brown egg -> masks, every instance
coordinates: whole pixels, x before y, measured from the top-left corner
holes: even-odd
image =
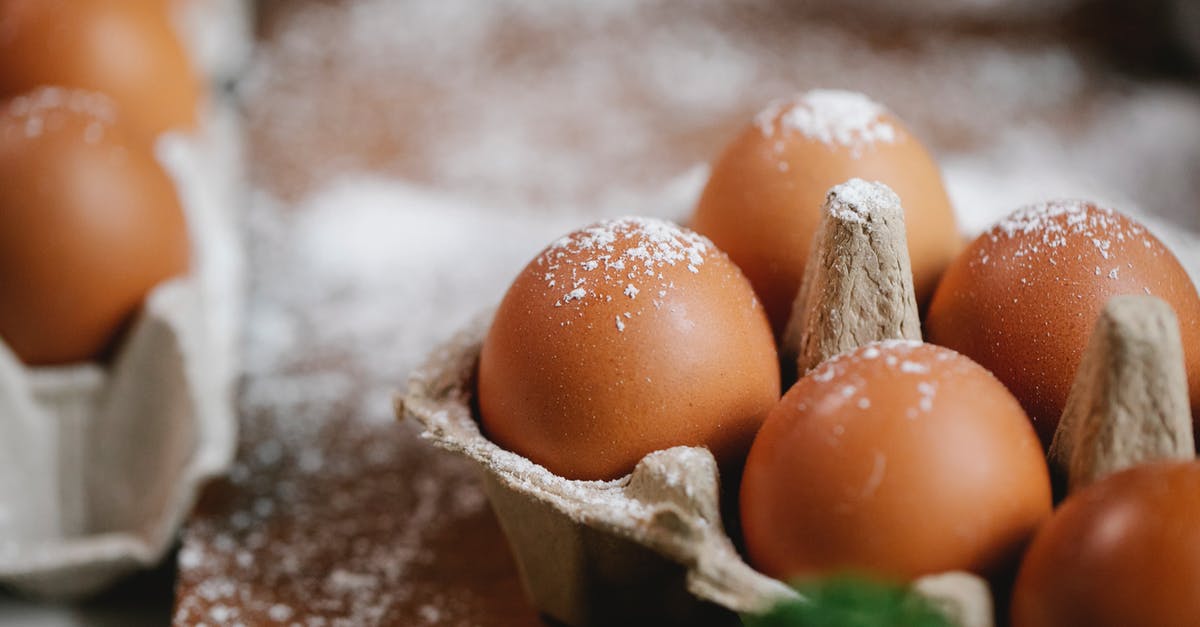
[[[1051,483],[1039,443],[1018,403],[993,376],[969,359],[943,348],[917,342],[896,340],[869,344],[826,361],[797,382],[771,412],[753,443],[741,487],[741,516],[746,545],[752,565],[771,576],[784,579],[852,571],[901,580],[949,570],[966,570],[994,578],[1010,571],[1030,536],[1051,511]]]
[[[194,127],[202,87],[169,20],[167,3],[160,0],[0,0],[0,96],[11,96],[47,83],[106,92],[118,103],[127,126],[151,136],[169,130],[186,130]]]
[[[115,108],[105,96],[90,92],[45,87],[0,105],[0,337],[24,362],[35,365],[77,362],[101,356],[155,285],[188,269],[189,249],[186,227],[174,186],[143,141],[133,140],[115,120]]]
[[[484,430],[498,445],[520,454],[562,476],[574,479],[613,479],[631,471],[644,454],[678,445],[708,446],[725,469],[738,468],[760,423],[779,397],[778,359],[768,323],[749,283],[733,263],[704,237],[657,219],[625,218],[602,222],[563,237],[540,254],[518,276],[503,299],[482,349],[478,380],[479,403]]]
[[[1109,298],[1123,294],[1152,294],[1172,305],[1179,319],[1185,349],[1193,414],[1200,408],[1200,301],[1196,289],[1177,259],[1141,225],[1118,212],[1083,201],[1058,201],[1022,208],[975,240],[947,270],[926,316],[927,340],[962,352],[993,372],[1019,399],[1047,445],[1053,436],[1078,366],[1096,320]]]
[[[1200,495],[1200,465],[1192,462],[1139,465],[1095,483],[1067,499],[1036,535],[1022,563],[1013,596],[1011,618],[1012,627],[1192,627],[1200,623]]]
[[[906,214],[907,234],[918,301],[926,304],[942,271],[961,247],[953,212],[936,163],[923,145],[888,110],[857,93],[814,89],[791,100],[771,104],[725,150],[715,165],[690,225],[726,251],[750,279],[766,307],[775,332],[781,334],[800,284],[823,201],[830,188],[854,177],[884,182],[899,195]]]

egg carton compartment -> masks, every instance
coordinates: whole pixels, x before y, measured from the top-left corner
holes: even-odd
[[[214,97],[195,132],[163,134],[155,145],[157,157],[176,185],[192,242],[191,273],[155,287],[108,364],[88,363],[49,367],[27,367],[0,341],[0,537],[0,583],[32,596],[51,599],[74,599],[94,594],[132,571],[158,564],[174,543],[175,535],[205,482],[223,473],[231,464],[237,435],[231,397],[237,368],[236,349],[243,297],[242,259],[237,224],[244,197],[240,123],[233,103]]]
[[[414,374],[399,409],[425,427],[424,437],[440,447],[470,457],[484,469],[485,489],[517,555],[525,587],[541,611],[570,625],[599,624],[633,616],[672,623],[702,618],[736,624],[736,617],[726,610],[749,611],[793,595],[786,586],[751,570],[739,557],[720,520],[718,471],[714,457],[704,448],[678,447],[646,455],[631,474],[613,481],[577,481],[565,479],[515,453],[503,449],[482,435],[471,407],[474,370],[491,315],[482,316],[440,349]],[[689,591],[716,605],[697,603],[685,595]]]
[[[228,466],[233,438],[232,418],[223,381],[203,346],[207,343],[199,285],[193,280],[181,279],[160,286],[149,297],[144,311],[109,369],[94,364],[28,369],[6,349],[0,350],[0,440],[4,445],[0,473],[0,524],[5,540],[0,546],[0,580],[31,595],[54,598],[88,595],[135,568],[155,564],[169,547],[202,482]]]
[[[677,447],[646,455],[631,474],[612,481],[568,480],[494,443],[482,434],[472,405],[475,366],[492,316],[482,315],[438,350],[412,375],[406,392],[397,402],[398,413],[416,420],[424,429],[422,436],[437,446],[475,461],[482,469],[487,494],[514,551],[525,588],[540,611],[569,625],[602,625],[625,621],[649,621],[653,624],[685,624],[702,618],[716,624],[739,624],[736,612],[760,612],[797,594],[784,583],[757,572],[742,559],[721,523],[718,466],[707,448]],[[965,627],[986,627],[992,624],[991,598],[983,581],[967,573],[949,573],[922,578],[913,585],[947,610]]]

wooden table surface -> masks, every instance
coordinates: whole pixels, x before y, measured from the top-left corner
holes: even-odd
[[[418,3],[275,0],[260,5],[259,54],[241,87],[255,194],[247,215],[251,294],[246,338],[247,366],[237,401],[242,424],[238,460],[229,478],[209,488],[186,527],[180,552],[175,624],[428,625],[541,625],[522,593],[515,565],[471,466],[420,441],[413,427],[389,419],[390,396],[442,327],[416,328],[421,298],[372,298],[349,284],[325,281],[293,266],[309,253],[288,239],[313,193],[340,178],[365,174],[447,191],[479,207],[527,205],[550,217],[638,213],[637,204],[695,164],[707,161],[738,126],[771,97],[817,83],[866,89],[895,108],[942,153],[968,154],[1002,141],[1008,128],[1040,121],[1055,125],[1068,142],[1096,131],[1097,108],[1120,106],[1134,79],[1185,91],[1184,102],[1195,105],[1196,88],[1186,63],[1156,30],[1118,29],[1112,23],[1159,24],[1156,14],[1097,13],[1118,3],[1096,3],[1057,22],[1010,25],[967,22],[882,28],[828,14],[803,15],[779,3],[698,3],[689,14],[653,1],[621,15],[559,7],[536,13],[505,1],[482,18],[483,4],[443,3],[464,12],[460,20]],[[1200,217],[1167,194],[1144,200],[1152,208],[1194,227]],[[999,59],[995,77],[969,81],[986,59]],[[660,59],[665,65],[647,80],[637,73]],[[572,84],[588,67],[604,80]],[[391,353],[395,333],[418,338]],[[1145,159],[1178,160],[1184,147]],[[707,83],[692,75],[712,64]],[[1195,181],[1177,181],[1199,197]],[[470,152],[486,142],[495,153]],[[661,91],[676,80],[680,94]],[[503,162],[508,146],[517,165]]]

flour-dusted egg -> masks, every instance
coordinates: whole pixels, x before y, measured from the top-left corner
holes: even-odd
[[[782,332],[801,281],[824,198],[831,187],[853,178],[883,182],[897,193],[905,210],[907,235],[918,302],[926,304],[942,271],[962,245],[953,212],[937,165],[926,148],[891,112],[859,93],[815,89],[792,99],[771,104],[728,146],[715,164],[690,226],[708,237],[731,257],[748,276],[765,305],[776,333]]]
[[[611,479],[629,472],[646,453],[679,445],[708,446],[725,469],[738,469],[762,420],[778,398],[780,386],[777,355],[767,319],[749,283],[735,265],[707,239],[663,220],[625,218],[602,222],[567,235],[539,254],[518,276],[503,299],[482,349],[478,377],[479,406],[485,433],[500,446],[520,454],[562,476],[574,479]]]
[[[1022,208],[975,239],[946,272],[926,317],[927,340],[966,354],[995,374],[1017,397],[1036,426],[1044,443],[1049,444],[1064,408],[1069,391],[1096,320],[1110,297],[1125,294],[1151,294],[1167,302],[1177,314],[1186,355],[1191,403],[1194,415],[1200,407],[1200,298],[1185,270],[1171,252],[1141,224],[1118,212],[1083,201],[1054,201]]]
[[[1011,623],[1013,627],[1190,627],[1200,623],[1200,494],[1200,464],[1191,462],[1145,464],[1114,474],[1070,496],[1038,532],[1021,564],[1012,599]]]
[[[115,106],[103,94],[58,88],[43,88],[0,104],[0,337],[24,362],[34,365],[76,362],[101,357],[137,311],[149,291],[160,282],[187,271],[190,254],[185,220],[173,185],[143,140],[135,139],[119,124]]]
[[[119,104],[126,127],[153,135],[169,130],[187,130],[194,127],[202,86],[170,21],[168,2],[161,0],[0,0],[0,96],[11,96],[42,85],[60,85],[106,92]]]
[[[1051,488],[1047,466],[1035,433],[1016,400],[991,374],[965,357],[947,349],[913,341],[893,340],[867,345],[827,360],[798,381],[772,410],[756,438],[747,461],[741,489],[741,521],[751,564],[771,576],[786,579],[852,571],[901,580],[949,570],[966,570],[994,578],[1010,571],[1033,531],[1051,512]]]

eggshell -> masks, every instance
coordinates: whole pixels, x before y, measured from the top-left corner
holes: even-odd
[[[953,212],[937,165],[928,151],[892,113],[858,93],[816,89],[789,100],[770,104],[725,150],[716,163],[690,225],[725,250],[749,278],[766,307],[776,334],[782,333],[801,282],[824,197],[831,187],[855,177],[885,183],[898,194],[905,210],[909,248],[918,303],[927,303],[939,276],[961,246]]]
[[[1113,296],[1124,294],[1151,294],[1167,302],[1177,314],[1186,357],[1190,399],[1194,416],[1200,407],[1200,298],[1186,272],[1169,250],[1140,224],[1119,212],[1083,201],[1055,201],[1022,208],[977,238],[948,269],[932,302],[925,321],[928,341],[962,352],[993,372],[1016,396],[1036,426],[1044,444],[1049,444],[1064,408],[1070,387],[1094,326],[1105,304]]]
[[[1200,494],[1200,465],[1194,462],[1141,465],[1110,476],[1069,497],[1038,532],[1023,561],[1014,590],[1011,617],[1013,627],[1194,627],[1200,620]]]
[[[90,92],[46,87],[0,104],[0,337],[26,364],[39,365],[83,361],[101,356],[155,285],[188,269],[189,249],[185,219],[172,183],[143,141],[133,140],[116,119],[115,108],[105,96]]]
[[[771,412],[755,440],[747,462],[740,495],[743,530],[751,563],[765,574],[784,579],[852,571],[901,580],[952,570],[964,570],[993,578],[1010,571],[1033,531],[1051,512],[1051,489],[1047,466],[1035,434],[1016,400],[987,371],[963,356],[943,348],[903,339],[870,344],[827,360],[796,383]]]
[[[0,96],[12,96],[41,85],[53,84],[106,92],[117,102],[129,127],[151,135],[174,129],[189,130],[195,125],[202,86],[170,21],[167,3],[162,0],[0,0]]]
[[[734,264],[707,239],[662,220],[625,218],[602,222],[563,237],[541,253],[520,273],[503,299],[482,348],[478,377],[479,403],[484,431],[499,445],[524,456],[563,477],[575,479],[611,479],[630,472],[645,454],[678,445],[707,446],[727,470],[739,467],[759,425],[778,398],[780,387],[777,356],[767,319],[748,282]]]

